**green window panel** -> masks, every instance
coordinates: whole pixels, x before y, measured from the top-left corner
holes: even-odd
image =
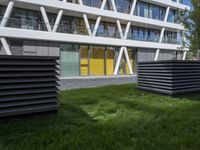
[[[63,77],[75,76],[79,76],[80,74],[80,58],[79,47],[78,45],[66,44],[61,44],[60,47],[60,53],[61,51],[60,59],[61,75]]]

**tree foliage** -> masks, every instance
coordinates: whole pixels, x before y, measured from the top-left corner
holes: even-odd
[[[184,25],[187,31],[186,31],[185,35],[186,37],[190,42],[189,46],[190,50],[191,51],[192,51],[194,55],[198,55],[198,51],[200,50],[200,0],[191,0],[192,6],[192,10],[190,12],[186,10],[186,11],[179,12],[179,18],[180,22]]]

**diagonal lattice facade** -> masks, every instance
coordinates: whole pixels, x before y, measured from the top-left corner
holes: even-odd
[[[167,44],[162,42],[166,29],[181,31],[184,31],[184,27],[180,24],[170,23],[167,21],[171,9],[181,9],[179,10],[190,9],[185,5],[181,4],[179,1],[175,2],[170,0],[160,2],[159,0],[152,0],[148,2],[158,5],[164,6],[166,9],[165,14],[163,20],[155,20],[134,15],[138,0],[132,0],[129,12],[125,14],[118,12],[117,6],[115,0],[102,0],[99,8],[90,7],[86,6],[82,0],[68,2],[67,0],[57,1],[59,0],[11,0],[11,1],[3,3],[7,6],[0,25],[1,31],[0,29],[1,42],[7,55],[13,55],[10,49],[6,39],[9,38],[30,39],[37,40],[64,42],[80,43],[87,44],[106,45],[119,46],[120,48],[118,58],[117,58],[114,70],[114,75],[117,75],[122,57],[123,53],[127,62],[130,74],[133,74],[133,72],[130,61],[127,48],[132,47],[147,48],[156,49],[154,58],[155,62],[158,58],[160,51],[168,49],[168,50],[181,51],[183,52],[182,59],[185,59],[188,48],[181,49],[181,45]],[[24,5],[29,7],[33,6],[39,8],[47,31],[33,31],[27,30],[13,29],[6,27],[7,24],[14,7]],[[87,32],[87,35],[63,34],[57,32],[60,24],[61,19],[65,12],[68,13],[77,14],[83,18]],[[151,42],[131,40],[127,38],[130,31],[130,25],[139,25],[150,26],[161,29],[160,30],[159,38],[158,42]],[[97,33],[99,29],[100,24],[104,19],[108,20],[112,20],[112,22],[116,23],[120,39],[111,38],[99,37],[98,38]],[[50,9],[57,9],[57,16],[55,21],[53,25],[50,24],[49,18],[46,11]],[[89,21],[89,20],[90,16],[96,21],[93,30]],[[105,10],[106,3],[111,3],[112,11]],[[125,30],[123,32],[122,25],[122,21],[125,26]]]

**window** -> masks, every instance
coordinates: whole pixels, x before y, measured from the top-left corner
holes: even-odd
[[[159,30],[151,29],[144,28],[140,27],[133,27],[132,31],[132,35],[131,39],[136,40],[145,41],[158,42],[160,34],[160,31]]]
[[[149,41],[154,42],[158,42],[160,34],[159,30],[151,30],[153,29],[149,30],[149,34],[150,32],[149,37]]]
[[[132,1],[130,0],[115,0],[116,5],[117,9],[118,12],[125,13],[130,13],[130,10],[132,5]]]
[[[105,28],[104,23],[101,22],[99,25],[99,27],[97,33],[98,36],[105,36]]]
[[[4,15],[6,7],[4,6],[0,6],[0,21],[1,21]]]
[[[60,47],[60,59],[61,75],[62,77],[73,76],[79,76],[80,74],[80,60],[79,45],[65,44],[61,44]]]
[[[83,0],[83,4],[88,6],[100,8],[101,4],[101,0]]]
[[[154,5],[150,5],[149,10],[149,18],[155,19],[159,20],[160,18],[159,13],[160,15],[159,11],[159,7]]]
[[[148,4],[143,2],[138,2],[137,7],[137,15],[139,16],[148,18]]]
[[[8,27],[20,28],[34,30],[45,30],[45,26],[41,19],[42,17],[41,18],[41,13],[36,11],[27,10],[23,9],[14,8],[13,13],[12,11],[11,17],[8,22]]]
[[[136,8],[134,14],[135,15],[143,17],[155,19],[160,20],[164,20],[165,12],[165,8],[160,6],[155,5],[146,3],[144,2],[138,2],[136,6]]]
[[[177,44],[177,33],[175,32],[166,31],[164,35],[164,42],[163,40],[164,43]]]
[[[170,9],[168,19],[167,21],[170,22],[175,23],[176,21],[176,11],[172,9]]]

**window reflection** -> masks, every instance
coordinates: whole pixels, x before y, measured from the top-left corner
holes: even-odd
[[[130,13],[131,6],[132,4],[132,0],[115,0],[116,5],[117,9],[118,12],[125,13]]]
[[[164,35],[163,43],[168,43],[177,44],[178,43],[177,38],[177,33],[175,32],[166,31]]]
[[[95,7],[100,8],[102,1],[100,0],[83,0],[83,4],[87,6]]]
[[[133,28],[129,31],[133,32],[128,34],[133,36],[131,38],[131,39],[136,40],[145,41],[158,42],[160,34],[160,30],[150,29],[148,29],[140,27],[131,27]],[[131,36],[127,37],[130,38],[130,37]]]
[[[134,13],[135,15],[147,18],[155,19],[160,20],[164,20],[165,12],[165,8],[163,7],[151,4],[139,1],[136,6],[135,12]]]
[[[167,21],[170,22],[175,23],[176,21],[177,16],[176,15],[176,11],[172,9],[170,9],[168,19]]]

